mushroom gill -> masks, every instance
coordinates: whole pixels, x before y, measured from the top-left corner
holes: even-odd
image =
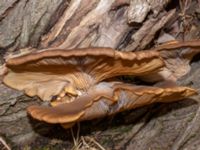
[[[176,81],[183,76],[187,74],[190,70],[190,63],[194,56],[200,53],[200,40],[192,40],[190,41],[171,41],[164,44],[160,45],[153,49],[154,50],[159,52],[161,57],[163,58],[165,65],[166,66],[162,68],[161,71],[152,73],[141,77],[143,80],[152,82],[159,81],[167,80]]]
[[[86,91],[90,86],[94,85],[100,81],[113,77],[121,75],[134,75],[138,76],[142,74],[146,74],[157,71],[164,65],[162,60],[159,55],[156,51],[143,52],[129,53],[124,53],[116,51],[112,49],[106,48],[90,48],[86,49],[82,49],[68,50],[60,49],[41,51],[32,53],[17,57],[11,58],[6,61],[7,74],[4,76],[3,81],[6,85],[12,88],[19,90],[23,90],[27,95],[32,96],[39,96],[43,100],[51,100],[52,97],[62,95],[63,90],[67,88],[67,93],[80,93]]]
[[[28,113],[36,119],[50,123],[57,123],[66,124],[84,120],[89,120],[110,115],[126,110],[135,108],[157,102],[163,102],[165,103],[179,100],[189,96],[197,94],[196,90],[186,87],[179,87],[175,86],[169,87],[159,87],[137,86],[119,82],[102,82],[88,89],[87,93],[78,98],[74,101],[70,103],[67,103],[53,107],[45,106],[31,106],[27,108]]]
[[[69,127],[78,121],[87,120],[114,114],[121,111],[138,107],[156,102],[169,102],[179,100],[196,94],[196,90],[191,88],[166,85],[165,87],[143,86],[134,85],[116,81],[113,77],[125,75],[140,76],[148,75],[157,73],[162,70],[165,66],[162,56],[159,50],[153,50],[133,52],[121,52],[108,48],[88,48],[84,49],[76,49],[72,50],[58,49],[52,49],[35,52],[21,56],[10,58],[6,61],[6,69],[7,71],[3,78],[3,82],[10,87],[19,90],[23,90],[28,96],[37,96],[44,100],[48,100],[52,106],[32,106],[28,107],[27,111],[33,118],[50,123],[61,123],[65,127]]]

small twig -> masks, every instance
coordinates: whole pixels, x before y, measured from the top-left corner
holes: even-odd
[[[11,149],[2,137],[0,137],[0,141],[2,144],[6,149],[7,150],[11,150]],[[0,145],[1,145],[1,144],[0,143]],[[5,150],[5,149],[4,148],[4,150]]]
[[[80,123],[78,121],[77,126],[77,133],[76,137],[77,141],[79,141],[80,129]]]
[[[83,136],[81,136],[81,139],[84,146],[86,146],[86,148],[90,148],[89,144],[86,142]]]
[[[79,138],[80,130],[80,124],[78,121],[77,126],[77,133],[75,138],[73,128],[74,127],[70,128],[70,129],[72,137],[74,143],[74,147],[71,149],[78,150],[81,146],[82,144]]]
[[[70,128],[71,133],[74,144],[75,148],[77,145],[77,143],[74,135],[73,128]]]
[[[102,150],[106,150],[104,147],[93,138],[89,137],[87,137],[88,140],[92,142],[97,146],[99,147],[97,148],[100,148]]]

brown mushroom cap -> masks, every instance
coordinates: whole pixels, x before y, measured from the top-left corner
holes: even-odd
[[[142,77],[140,77],[144,80],[152,82],[164,80],[171,80],[175,81],[186,74],[190,71],[190,62],[194,56],[200,52],[200,40],[193,40],[189,41],[171,41],[161,45],[153,49],[159,52],[165,63],[165,67],[159,72],[149,74]]]
[[[158,52],[154,51],[134,52],[119,52],[109,48],[89,48],[87,49],[61,50],[61,49],[48,50],[36,52],[13,58],[8,59],[6,62],[6,66],[8,70],[7,74],[4,77],[3,82],[10,87],[19,90],[24,90],[27,95],[32,96],[36,95],[45,100],[50,100],[53,96],[58,95],[65,86],[70,86],[76,89],[84,90],[100,81],[116,76],[123,75],[133,75],[138,76],[150,73],[151,72],[157,71],[164,65],[163,61],[160,57]]]
[[[168,42],[160,45],[153,49],[158,51],[167,50],[171,50],[181,48],[188,48],[186,47],[195,48],[200,48],[200,41],[198,38],[197,40],[183,41],[176,41],[178,40],[170,41]]]
[[[44,100],[51,100],[54,95],[64,95],[58,98],[64,99],[68,96],[61,94],[64,88],[72,95],[75,95],[81,91],[80,95],[76,96],[74,100],[69,103],[56,104],[55,107],[41,106],[31,106],[27,109],[29,114],[33,117],[39,120],[45,121],[49,123],[61,123],[66,127],[73,125],[75,121],[88,120],[113,114],[128,109],[132,109],[141,106],[156,102],[169,102],[177,100],[196,94],[196,90],[186,87],[169,86],[163,87],[135,86],[119,82],[103,82],[103,80],[122,75],[131,75],[138,76],[147,75],[159,71],[164,66],[164,62],[160,56],[160,52],[152,50],[148,51],[130,52],[120,52],[107,48],[87,48],[89,49],[63,50],[59,49],[40,51],[9,59],[6,62],[7,74],[4,75],[3,81],[6,85],[19,90],[23,90],[30,96],[38,96]]]
[[[189,96],[197,94],[196,90],[186,87],[178,87],[176,86],[160,88],[162,87],[135,86],[128,84],[116,82],[112,82],[108,83],[102,82],[95,86],[90,88],[87,93],[71,103],[59,105],[54,107],[42,106],[31,106],[27,109],[29,114],[34,118],[43,121],[50,123],[66,123],[66,124],[75,122],[83,120],[88,120],[96,118],[114,114],[121,111],[131,109],[149,104],[156,102],[169,102],[179,100]]]

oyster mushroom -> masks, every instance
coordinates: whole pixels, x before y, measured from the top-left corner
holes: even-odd
[[[112,77],[124,75],[142,76],[157,72],[165,66],[159,52],[154,50],[134,52],[121,52],[106,48],[89,48],[87,49],[81,49],[67,50],[61,49],[53,49],[35,52],[21,56],[11,58],[6,61],[6,67],[7,73],[4,75],[3,82],[8,86],[18,90],[23,90],[28,96],[38,96],[43,100],[51,101],[50,102],[52,106],[32,106],[28,107],[27,111],[33,118],[50,123],[61,123],[65,127],[69,127],[78,121],[87,120],[114,114],[121,111],[134,108],[156,102],[169,102],[181,99],[196,94],[196,90],[186,87],[169,86],[159,87],[139,86],[117,81]]]
[[[198,54],[200,51],[200,40],[192,40],[190,41],[171,41],[161,45],[160,45],[152,50],[154,50],[159,52],[161,57],[163,58],[165,65],[166,66],[162,68],[161,71],[146,75],[140,78],[142,79],[149,82],[154,82],[166,80],[176,81],[183,76],[187,74],[190,70],[190,63],[194,56]]]
[[[196,94],[196,90],[186,87],[175,87],[177,86],[163,88],[159,87],[138,86],[117,82],[102,82],[92,87],[84,94],[71,103],[67,103],[53,107],[45,106],[31,106],[27,109],[29,114],[36,119],[50,123],[60,123],[62,124],[71,123],[84,120],[89,120],[114,114],[122,111],[131,109],[150,104],[156,102],[170,102],[182,99],[189,96]]]
[[[32,96],[39,96],[43,100],[51,100],[53,96],[61,96],[64,90],[68,95],[77,95],[85,91],[91,86],[103,80],[117,76],[124,75],[134,75],[138,76],[144,74],[156,71],[164,65],[162,60],[157,52],[153,51],[132,53],[130,52],[124,53],[116,51],[112,49],[106,48],[93,48],[95,49],[90,49],[62,50],[49,50],[36,52],[32,53],[22,56],[11,58],[6,61],[7,74],[4,76],[3,81],[8,86],[18,90],[23,90],[27,95]]]

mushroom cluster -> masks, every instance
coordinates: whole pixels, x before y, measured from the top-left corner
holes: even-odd
[[[51,106],[42,106],[34,105],[27,108],[28,113],[34,118],[43,121],[50,123],[60,123],[66,128],[70,127],[76,122],[84,120],[89,120],[114,114],[126,110],[146,105],[157,102],[170,102],[178,100],[197,94],[196,90],[188,87],[178,86],[171,84],[157,84],[157,86],[135,85],[118,80],[117,76],[129,75],[138,77],[142,79],[158,81],[162,81],[163,82],[167,80],[175,81],[174,78],[170,78],[163,73],[163,70],[169,69],[166,62],[166,53],[170,52],[171,49],[175,49],[183,47],[189,47],[194,49],[199,48],[200,43],[191,41],[187,43],[175,42],[170,44],[166,44],[154,49],[135,52],[122,52],[107,48],[91,48],[67,50],[65,49],[48,49],[34,52],[20,56],[10,58],[6,60],[6,70],[4,74],[3,81],[6,85],[12,88],[23,91],[29,96],[38,96],[41,100],[48,101]],[[157,80],[158,75],[162,77],[162,79]],[[189,59],[192,57],[188,57],[185,59]]]

